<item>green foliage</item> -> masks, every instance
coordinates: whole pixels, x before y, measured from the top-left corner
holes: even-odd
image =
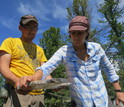
[[[63,89],[62,89],[56,92],[57,91],[47,90],[46,89],[45,95],[46,99],[45,97],[45,107],[69,107],[70,105],[70,95],[68,87]]]
[[[112,85],[108,79],[104,72],[102,72],[102,73],[105,83],[108,93],[109,97],[112,99],[116,98],[115,97],[115,94],[114,89]]]
[[[68,36],[64,35],[61,35],[60,32],[60,28],[50,27],[49,29],[42,34],[43,38],[44,39],[40,39],[40,46],[42,46],[45,52],[47,58],[49,59],[54,53],[55,52],[63,45],[66,44]]]
[[[72,6],[67,8],[68,14],[67,18],[70,20],[74,17],[79,15],[80,16],[88,16],[88,9],[87,11],[88,4],[88,0],[73,0],[73,2]]]
[[[89,2],[88,1],[90,0],[73,0],[73,2],[72,6],[71,6],[67,8],[68,13],[67,17],[69,21],[70,20],[74,17],[77,16],[84,16],[88,17],[89,21],[89,23],[92,19],[90,12],[91,14],[91,8],[88,6]],[[99,38],[98,34],[101,30],[98,31],[96,28],[92,28],[94,29],[90,30],[89,41],[99,42]]]
[[[123,55],[124,49],[124,23],[118,21],[121,17],[122,19],[122,15],[124,12],[124,7],[120,8],[119,5],[119,0],[103,0],[105,1],[104,3],[100,5],[99,12],[103,15],[102,18],[107,20],[99,20],[99,23],[103,23],[105,25],[100,28],[99,29],[100,26],[93,28],[90,31],[90,41],[92,41],[99,42],[106,51],[109,56],[109,58],[112,58],[112,60],[117,60],[115,61],[120,62],[119,65],[120,69],[118,73],[118,74],[120,77],[120,83],[123,90],[124,90],[124,53]],[[51,27],[50,29],[43,33],[43,39],[40,39],[40,43],[43,48],[44,48],[47,58],[49,59],[58,48],[67,43],[68,37],[65,34],[64,36],[60,34],[60,29],[58,28]],[[88,5],[88,0],[73,0],[73,2],[72,6],[67,8],[68,14],[67,18],[70,20],[74,17],[79,15],[82,16],[86,16],[90,19],[88,20],[92,20],[91,14],[91,10],[89,6]],[[55,107],[65,107],[63,104],[63,98],[66,97],[66,92],[69,94],[67,89],[62,92],[64,92],[64,96],[61,91],[59,92],[61,93],[52,92],[49,90],[47,90],[46,94],[45,103],[48,105],[46,106],[52,107],[52,105]],[[115,96],[115,93],[112,85],[104,74],[103,72],[103,75],[108,92],[109,96],[112,98],[116,97]],[[66,77],[63,66],[64,65],[60,65],[52,74],[52,76],[58,78],[63,77],[65,78]],[[102,38],[106,38],[107,41],[106,44],[104,44],[100,43],[100,39],[99,38],[102,34]],[[63,96],[62,98],[58,96],[62,94]],[[92,24],[90,22],[91,28],[92,26]]]
[[[123,92],[124,90],[124,70],[120,70],[118,73],[119,77],[120,77],[119,82],[120,80],[120,85],[121,85]]]
[[[4,85],[3,84],[4,79],[3,78],[0,74],[0,86]],[[0,100],[0,107],[2,107],[3,101],[5,100],[1,99]]]
[[[116,97],[114,89],[112,85],[109,81],[105,74],[103,72],[103,77],[105,81],[105,85],[106,85],[108,93],[111,99],[114,99]],[[119,70],[117,73],[119,76],[120,77],[119,82],[121,86],[123,91],[124,91],[124,70],[122,71],[123,70]]]
[[[49,28],[51,29],[49,29],[43,33],[43,39],[40,39],[40,44],[43,48],[46,56],[48,59],[51,58],[51,57],[60,47],[64,45],[68,42],[68,37],[70,36],[66,35],[62,35],[60,34],[60,30],[59,28],[51,27]],[[53,107],[51,106],[58,107],[69,107],[65,105],[67,105],[70,103],[66,104],[64,103],[67,103],[63,100],[68,99],[70,99],[69,93],[69,89],[63,89],[57,92],[53,92],[52,90],[46,90],[45,95],[45,106],[48,107]],[[55,71],[51,74],[53,78],[66,78],[65,69],[63,65],[62,64],[55,70],[53,70]]]
[[[124,42],[124,27],[123,22],[121,22],[117,21],[121,18],[122,18],[122,13],[124,13],[124,11],[123,6],[121,9],[119,5],[119,0],[105,0],[105,3],[103,4],[101,4],[101,6],[99,10],[104,16],[106,19],[106,20],[105,24],[107,21],[109,29],[108,36],[107,36],[109,41],[107,51],[109,50],[109,51],[113,48],[115,48],[117,53],[115,54],[119,55],[121,52],[122,57],[123,56],[122,54],[124,50],[123,46]]]
[[[123,55],[124,49],[124,26],[123,22],[120,22],[119,19],[122,18],[122,14],[124,13],[124,7],[121,8],[119,3],[121,1],[117,0],[105,0],[105,3],[103,4],[101,4],[101,6],[99,10],[104,16],[106,20],[106,21],[102,22],[108,24],[107,26],[109,27],[108,30],[107,37],[108,41],[106,45],[105,43],[106,51],[107,52],[109,52],[109,57],[113,58],[112,59],[112,60],[116,60],[118,62],[120,70],[117,72],[120,78],[120,80],[119,78],[120,84],[123,90],[124,90],[124,66],[123,68],[124,64],[124,53]],[[113,99],[115,96],[115,94],[114,89],[113,89],[111,84],[105,79],[106,85],[108,92],[108,93]]]
[[[69,37],[65,35],[61,35],[60,33],[60,29],[59,28],[51,27],[50,28],[50,29],[43,33],[43,39],[40,39],[40,44],[43,48],[46,56],[48,59],[51,58],[52,55],[62,46],[66,44],[67,40],[68,39],[65,39]],[[52,77],[60,78],[64,78],[65,76],[65,70],[63,66],[64,65],[60,65],[51,75],[52,75]]]

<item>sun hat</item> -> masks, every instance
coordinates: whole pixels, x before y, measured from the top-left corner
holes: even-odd
[[[89,30],[89,22],[87,17],[83,16],[77,16],[75,17],[70,21],[69,26],[69,31],[76,30]]]
[[[35,16],[31,15],[26,15],[22,16],[20,20],[20,24],[23,24],[24,25],[31,21],[35,21],[38,25],[38,21]]]

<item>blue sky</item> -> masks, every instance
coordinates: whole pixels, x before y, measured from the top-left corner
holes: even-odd
[[[43,37],[42,36],[41,34],[45,31],[48,30],[51,26],[56,27],[60,27],[61,31],[62,32],[67,34],[68,21],[67,18],[67,12],[66,7],[70,6],[72,4],[72,0],[1,0],[0,7],[0,44],[1,44],[3,40],[9,37],[20,37],[21,35],[21,33],[18,29],[19,21],[21,16],[24,15],[28,14],[32,14],[36,16],[39,22],[39,29],[36,37],[34,40],[35,43],[38,44],[39,44],[39,39]]]
[[[18,30],[19,22],[20,19],[22,15],[31,14],[36,16],[39,22],[39,29],[36,38],[34,39],[34,43],[39,44],[39,39],[42,38],[42,33],[49,29],[51,26],[60,28],[62,33],[65,34],[67,34],[69,20],[68,22],[67,17],[67,12],[66,8],[71,6],[73,1],[74,0],[1,0],[0,7],[0,44],[1,44],[3,40],[9,37],[15,37],[13,38],[19,37],[21,36],[21,32]],[[94,16],[92,21],[94,26],[99,26],[97,25],[96,25],[98,17],[99,19],[100,17],[96,10],[96,4],[103,1],[104,0],[90,0],[91,5],[93,13],[93,16],[96,15]],[[122,0],[121,0],[123,5],[124,3],[124,1]]]

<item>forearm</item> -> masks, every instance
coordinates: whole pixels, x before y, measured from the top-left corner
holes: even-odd
[[[46,77],[46,80],[51,79],[52,79],[52,76],[50,75]]]
[[[18,77],[15,75],[10,71],[10,67],[11,55],[3,51],[2,52],[0,51],[1,52],[0,57],[0,72],[6,80],[10,82],[11,84],[15,85],[16,81],[18,81]]]
[[[50,75],[45,78],[46,80],[51,79],[52,79],[52,76]],[[41,62],[41,66],[42,65],[46,62]]]
[[[118,107],[120,101],[121,102],[124,104],[124,94],[121,90],[121,86],[119,85],[119,81],[115,81],[117,82],[113,82],[113,86],[116,91],[116,106]]]
[[[16,81],[18,81],[19,78],[15,75],[8,69],[3,70],[2,68],[1,70],[0,70],[2,75],[7,81],[13,85],[15,85]]]
[[[43,74],[42,70],[38,70],[40,69],[36,70],[35,74],[31,77],[33,77],[33,81],[38,80],[40,80],[41,79]]]
[[[115,90],[121,89],[121,87],[119,83],[119,81],[116,81],[112,83]]]

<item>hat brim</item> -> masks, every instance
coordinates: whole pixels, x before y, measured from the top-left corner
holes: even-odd
[[[78,30],[83,30],[84,31],[88,29],[87,27],[81,26],[71,26],[69,30],[69,31]]]
[[[26,19],[21,22],[24,24],[26,24],[31,21],[36,21],[34,22],[38,23],[37,20],[33,19],[29,18],[31,19]]]

